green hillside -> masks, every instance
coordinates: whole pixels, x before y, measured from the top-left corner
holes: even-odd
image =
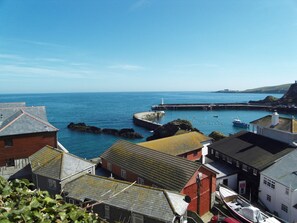
[[[284,85],[270,86],[257,88],[244,90],[245,91],[240,91],[243,93],[286,93],[287,91],[291,85],[292,84],[282,84]]]

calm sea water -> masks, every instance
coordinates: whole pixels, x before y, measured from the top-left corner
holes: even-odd
[[[49,122],[59,129],[58,136],[59,141],[72,153],[79,156],[87,159],[97,157],[112,145],[119,138],[107,135],[97,135],[86,133],[81,133],[68,130],[67,125],[71,122],[81,122],[103,128],[133,128],[145,137],[149,137],[152,133],[140,127],[134,126],[132,119],[133,114],[137,112],[149,111],[152,105],[161,103],[161,98],[163,98],[165,103],[203,103],[236,102],[247,102],[250,100],[258,100],[263,99],[268,95],[264,94],[245,94],[198,92],[135,92],[131,93],[73,93],[39,94],[6,94],[0,95],[0,102],[26,102],[27,106],[46,106],[47,114]],[[165,115],[160,122],[165,123],[179,118],[189,120],[198,129],[207,135],[215,130],[228,134],[240,131],[240,129],[232,127],[232,122],[234,118],[239,118],[245,122],[249,122],[269,114],[269,112],[263,111],[223,110],[225,111],[166,111]],[[144,140],[129,140],[136,143]],[[281,94],[275,94],[274,97],[281,97]]]

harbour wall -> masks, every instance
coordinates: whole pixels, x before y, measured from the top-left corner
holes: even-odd
[[[138,126],[145,128],[149,130],[154,130],[161,126],[163,126],[162,125],[154,121],[160,118],[164,115],[164,113],[160,111],[152,111],[150,112],[145,112],[135,113],[133,116],[133,123]]]
[[[285,106],[274,106],[262,104],[239,103],[216,103],[208,104],[204,103],[206,104],[161,104],[152,106],[152,110],[156,111],[173,110],[208,110],[206,111],[213,110],[256,110],[277,111],[285,113],[297,113],[297,108],[293,107]]]

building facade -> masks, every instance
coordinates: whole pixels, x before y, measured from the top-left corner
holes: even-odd
[[[215,178],[215,173],[201,164],[154,150],[122,140],[119,140],[100,156],[102,160],[102,167],[110,171],[115,176],[121,179],[128,181],[159,188],[176,191],[188,195],[191,199],[188,209],[202,215],[204,214],[212,208],[214,202],[215,188],[216,183]]]
[[[210,138],[201,133],[197,132],[190,132],[182,134],[155,140],[139,143],[139,145],[162,152],[176,156],[182,157],[193,161],[200,160],[204,165],[205,161],[205,157],[208,151],[208,146],[214,141]]]
[[[260,135],[250,132],[242,131],[238,133],[216,142],[209,146],[209,157],[214,160],[221,161],[238,171],[237,190],[240,194],[250,194],[251,198],[256,201],[258,200],[258,192],[260,181],[260,172],[262,171],[271,165],[277,160],[294,150],[295,148],[286,143],[282,142]]]
[[[6,103],[0,105],[0,174],[6,178],[11,178],[24,177],[21,173],[28,164],[28,157],[33,154],[46,145],[57,147],[57,133],[58,129],[51,125],[47,120],[45,107],[42,106],[38,107],[26,107],[24,103]]]
[[[295,150],[287,155],[265,170],[261,172],[260,184],[259,191],[259,199],[265,206],[269,211],[282,219],[288,222],[292,223],[297,221],[297,170],[296,166],[297,160],[297,151]]]
[[[100,217],[111,223],[118,222],[145,223],[182,223],[186,222],[187,216],[187,208],[190,202],[189,198],[184,195],[170,191],[167,191],[162,189],[143,186],[123,181],[91,175],[88,174],[80,177],[66,184],[63,191],[63,195],[66,201],[77,205],[86,208],[94,213],[98,213]]]

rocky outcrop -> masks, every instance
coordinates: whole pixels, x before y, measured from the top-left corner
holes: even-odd
[[[83,132],[98,134],[107,134],[121,137],[126,138],[133,139],[142,138],[144,137],[140,134],[134,131],[134,129],[130,128],[124,128],[119,130],[110,128],[104,128],[102,129],[95,126],[89,126],[84,123],[76,123],[71,122],[67,127],[72,130]]]
[[[213,131],[213,132],[208,135],[208,136],[212,138],[216,141],[218,141],[227,137],[226,135],[222,134],[222,133],[217,131]]]
[[[278,101],[279,99],[273,96],[267,96],[265,99],[256,101],[249,101],[250,104],[255,104],[268,105],[272,105]]]
[[[291,85],[289,89],[283,96],[283,97],[278,100],[278,104],[283,104],[290,105],[292,104],[297,105],[297,83],[295,83]]]
[[[161,126],[158,128],[154,130],[154,134],[146,139],[148,141],[162,138],[172,136],[183,130],[186,132],[191,131],[195,131],[200,132],[198,129],[194,128],[190,122],[186,120],[177,119]]]
[[[257,101],[249,101],[249,103],[254,104],[258,104],[276,106],[280,106],[278,105],[286,106],[297,105],[297,83],[293,83],[295,84],[292,84],[286,93],[279,99],[272,96],[267,96],[265,99]]]

